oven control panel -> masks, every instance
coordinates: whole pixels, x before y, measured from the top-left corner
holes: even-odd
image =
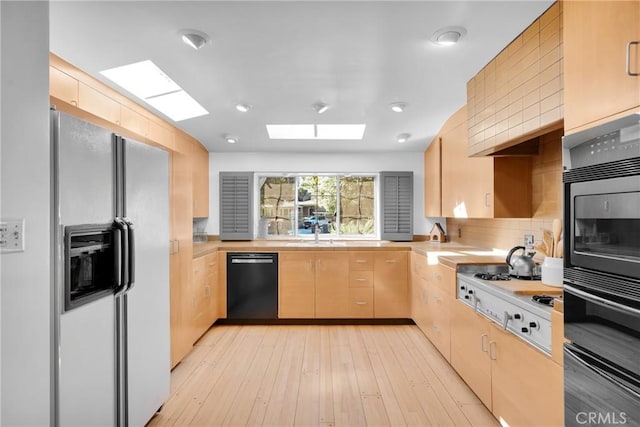
[[[527,309],[524,300],[519,304],[514,303],[517,299],[510,301],[498,292],[492,292],[491,285],[480,284],[462,279],[458,276],[457,298],[463,302],[476,312],[481,314],[498,324],[505,330],[510,332],[548,354],[551,354],[551,321]]]
[[[632,158],[640,156],[640,114],[634,114],[618,120],[580,132],[563,137],[563,146],[569,150],[569,157],[564,159],[566,168],[570,169]]]

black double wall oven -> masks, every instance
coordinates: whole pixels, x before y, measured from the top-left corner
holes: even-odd
[[[564,312],[565,336],[570,342],[564,345],[565,397],[565,425],[571,426],[640,425],[640,112],[606,124],[564,137],[564,238],[566,251],[564,265]]]

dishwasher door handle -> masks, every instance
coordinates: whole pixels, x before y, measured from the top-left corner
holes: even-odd
[[[270,258],[267,259],[263,258],[258,259],[246,258],[240,258],[238,259],[232,259],[231,262],[233,264],[273,264],[274,260]]]

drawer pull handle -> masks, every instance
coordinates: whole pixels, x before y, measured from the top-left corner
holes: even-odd
[[[364,278],[356,278],[355,280],[360,282],[364,282],[368,280]]]
[[[626,69],[627,75],[634,77],[635,76],[640,76],[640,74],[636,69],[636,72],[632,72],[631,69],[631,46],[636,45],[634,46],[638,46],[640,45],[640,41],[631,41],[627,44],[626,59]]]
[[[363,259],[358,259],[354,262],[359,263],[367,263],[367,261]]]
[[[494,351],[495,346],[496,342],[494,341],[490,341],[489,344],[489,356],[491,360],[496,360],[496,357]]]
[[[389,263],[395,263],[398,261],[394,259],[389,259],[384,262]]]
[[[488,333],[487,335],[486,333],[481,335],[481,351],[483,352],[487,352],[487,348],[486,347],[485,342],[488,337]]]
[[[359,305],[365,305],[368,303],[365,301],[356,301],[356,304]]]

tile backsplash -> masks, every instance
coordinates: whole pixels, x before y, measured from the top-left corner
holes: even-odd
[[[532,158],[532,218],[520,219],[487,219],[447,218],[447,230],[451,241],[486,248],[495,248],[507,250],[514,246],[523,244],[525,234],[532,234],[536,243],[541,241],[544,228],[551,231],[553,218],[562,218],[562,146],[561,141],[562,131],[556,131],[540,137],[540,154]]]

